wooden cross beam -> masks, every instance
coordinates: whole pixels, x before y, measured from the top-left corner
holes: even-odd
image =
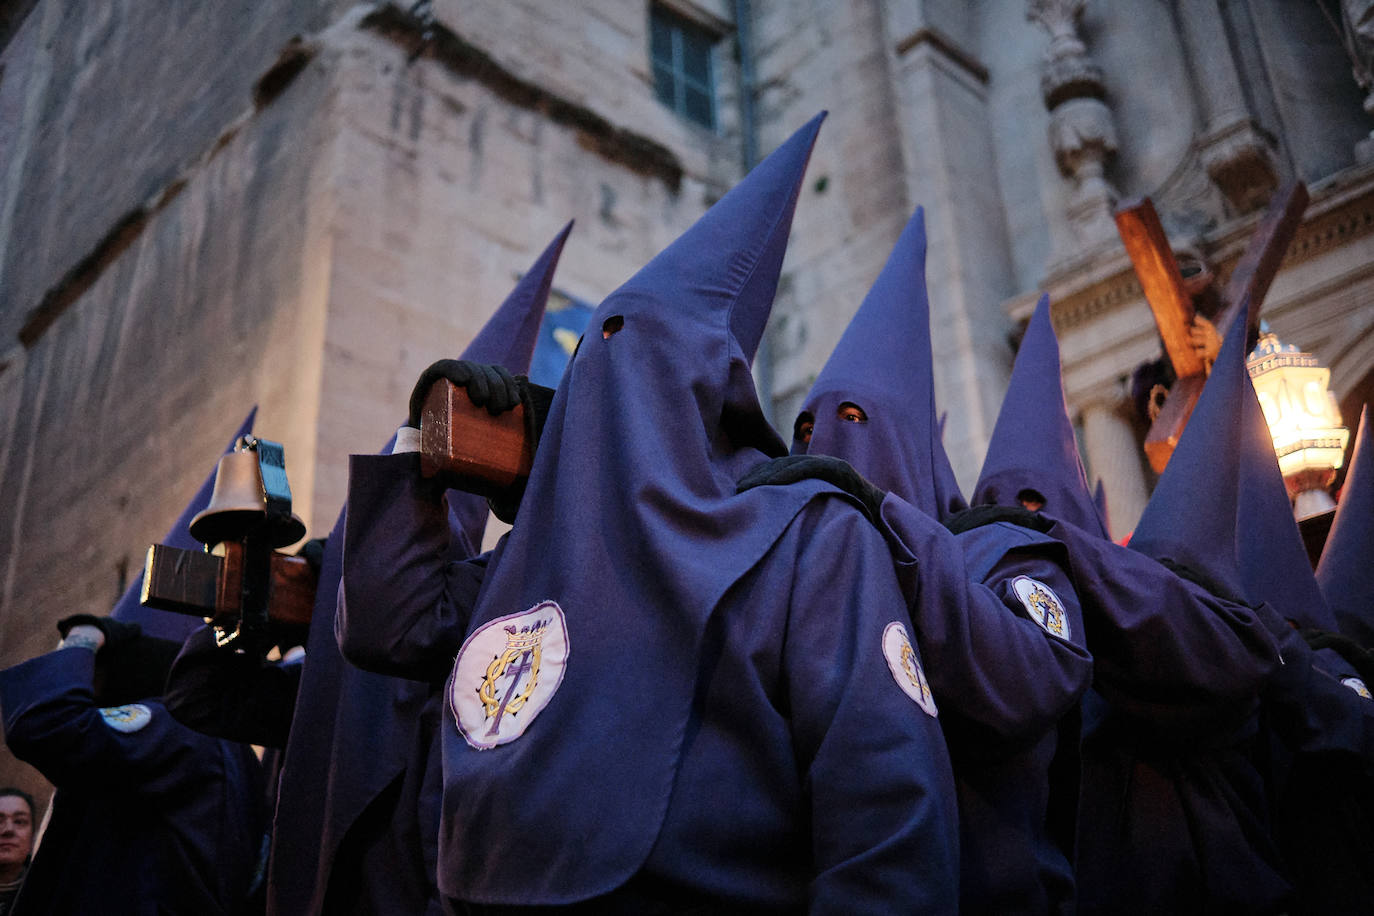
[[[244,573],[244,544],[237,542],[225,542],[223,556],[161,544],[150,545],[146,559],[141,603],[146,606],[213,620],[235,622],[242,610],[242,581]],[[312,616],[318,575],[304,558],[275,551],[271,554],[267,606],[268,618],[273,622],[307,626]]]
[[[1117,226],[1158,326],[1166,353],[1178,377],[1145,439],[1145,452],[1156,473],[1163,471],[1201,393],[1209,368],[1190,341],[1195,314],[1191,297],[1187,294],[1172,250],[1150,199],[1144,198],[1120,208],[1115,215]],[[1304,182],[1295,179],[1276,192],[1222,293],[1223,309],[1215,328],[1223,339],[1230,323],[1242,314],[1249,327],[1248,338],[1251,343],[1257,338],[1260,306],[1299,226],[1309,198]]]

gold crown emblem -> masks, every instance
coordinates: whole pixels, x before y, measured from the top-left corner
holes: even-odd
[[[525,650],[532,648],[539,644],[545,631],[551,621],[546,619],[535,624],[519,629],[512,625],[504,627],[507,634],[507,649]]]

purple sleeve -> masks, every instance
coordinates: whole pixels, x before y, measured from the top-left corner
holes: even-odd
[[[1352,752],[1374,765],[1374,700],[1364,697],[1322,669],[1314,652],[1301,635],[1267,603],[1255,610],[1278,640],[1283,659],[1263,693],[1270,720],[1283,743],[1293,752]]]
[[[948,754],[938,721],[900,687],[883,649],[890,624],[910,625],[888,552],[873,527],[846,504],[841,511],[807,512],[802,523],[812,527],[799,550],[786,635],[784,674],[793,720],[793,743],[810,800],[815,876],[811,886],[813,912],[890,912],[899,900],[903,912],[946,913],[957,910],[958,852],[956,801]]]
[[[1280,660],[1274,637],[1250,607],[1218,596],[1182,578],[1149,557],[1063,523],[1057,523],[1050,535],[1066,543],[1084,619],[1086,637],[1095,662],[1095,687],[1118,709],[1166,728],[1208,729],[1217,721],[1232,721],[1252,709]]]
[[[153,699],[119,708],[131,712],[120,721],[98,709],[91,689],[95,653],[83,648],[66,648],[42,655],[0,673],[0,698],[7,742],[13,754],[36,768],[58,788],[85,791],[114,791],[151,798],[194,787],[207,780],[219,778],[222,763],[217,740],[193,731],[176,722],[159,702]]]
[[[216,645],[214,630],[208,626],[195,629],[186,639],[169,673],[163,701],[167,709],[182,724],[208,735],[245,743],[278,748],[285,747],[301,677],[301,662],[275,663],[260,660],[250,653],[241,653]]]
[[[980,582],[971,581],[959,540],[942,525],[908,504],[888,498],[883,507],[883,520],[892,552],[910,602],[911,617],[923,652],[940,663],[929,668],[930,683],[944,710],[975,726],[975,731],[998,743],[1041,735],[1076,705],[1091,683],[1093,660],[1083,644],[1083,627],[1076,594],[1062,567],[1049,550],[1057,545],[1026,545],[1004,536],[1009,546],[993,571]],[[1057,636],[1032,619],[1013,583],[1022,575],[1043,584],[1057,597],[1065,618]],[[1004,526],[989,525],[966,533],[961,538],[998,538]]]
[[[417,454],[352,456],[343,545],[343,568],[335,624],[340,648],[345,657],[363,669],[387,675],[434,681],[446,677],[462,641],[485,567],[485,556],[450,563],[450,530],[446,509],[431,485],[419,475]]]

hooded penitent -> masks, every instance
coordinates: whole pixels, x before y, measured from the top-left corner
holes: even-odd
[[[1245,399],[1255,400],[1244,366],[1244,322],[1228,335],[1202,394],[1126,550],[1107,544],[1097,557],[1070,541],[1074,563],[1084,567],[1080,594],[1101,595],[1106,616],[1098,630],[1095,652],[1100,697],[1086,704],[1079,856],[1080,913],[1181,911],[1280,912],[1292,902],[1269,825],[1269,799],[1255,755],[1258,700],[1280,666],[1272,622],[1291,633],[1268,608],[1251,611],[1237,561],[1237,496],[1243,471],[1237,458],[1246,428]],[[1142,554],[1176,570],[1179,575],[1151,574],[1151,569],[1113,556]]]
[[[937,521],[965,508],[941,443],[934,408],[932,360],[924,269],[926,246],[922,211],[918,209],[818,378],[806,402],[803,419],[815,423],[809,446],[794,440],[793,450],[842,458],[887,493],[878,522],[896,559],[920,645],[931,661],[928,679],[941,704],[942,724],[953,757],[960,810],[960,909],[969,912],[1001,912],[1010,907],[1047,912],[1072,905],[1072,841],[1053,826],[1076,797],[1077,781],[1051,779],[1051,762],[1062,739],[1070,759],[1077,749],[1077,730],[1059,734],[1061,718],[1075,710],[1091,681],[1092,661],[1083,646],[1081,615],[1062,567],[1063,546],[1036,532],[1011,525],[990,525],[956,536]],[[1041,605],[1023,603],[1034,587]],[[1043,624],[1032,616],[1038,606]]]
[[[1340,632],[1368,649],[1374,649],[1374,576],[1369,575],[1374,562],[1374,434],[1369,425],[1369,411],[1367,406],[1362,412],[1354,447],[1339,505],[1316,572],[1317,579],[1326,600],[1333,612]]]
[[[335,639],[335,601],[342,572],[345,508],[340,514],[326,544],[298,694],[279,791],[269,889],[269,910],[282,914],[321,912],[340,842],[368,805],[410,768],[424,767],[415,750],[428,742],[417,730],[423,706],[432,691],[426,683],[365,672],[344,661]],[[516,374],[527,370],[558,259],[571,228],[571,223],[557,235],[462,354],[464,359],[500,364]],[[489,509],[485,498],[457,491],[447,492],[453,554],[460,558],[478,553]],[[419,862],[391,862],[397,884],[388,912],[412,912],[426,903],[408,896],[425,890],[404,882],[419,871],[422,882],[428,881]],[[414,824],[415,811],[403,811],[391,817],[393,831],[403,833]]]
[[[1130,542],[1130,547],[1159,559],[1168,559],[1201,574],[1253,606],[1266,601],[1283,616],[1304,626],[1334,631],[1334,623],[1317,586],[1292,512],[1267,426],[1246,369],[1242,330],[1230,330],[1203,393]]]
[[[142,569],[113,608],[110,615],[120,621],[139,624],[146,635],[181,642],[192,631],[201,625],[201,621],[195,617],[143,606],[140,602],[143,580]],[[209,504],[217,470],[213,467],[209,475],[160,543],[183,549],[200,550],[204,546],[189,533],[189,522]],[[251,432],[257,408],[253,407],[224,452],[232,451],[238,439]]]
[[[0,674],[7,739],[18,754],[58,787],[43,837],[14,912],[25,914],[128,912],[139,906],[193,912],[223,912],[239,904],[248,887],[262,838],[262,778],[257,759],[248,746],[211,738],[177,723],[160,703],[166,677],[184,634],[201,625],[200,619],[141,606],[142,571],[111,610],[110,617],[142,627],[141,635],[109,641],[88,661],[84,650],[65,650],[40,656]],[[209,503],[215,475],[213,470],[161,543],[192,551],[203,548],[188,532],[189,521]],[[252,408],[228,446],[251,431],[256,410]],[[42,715],[11,718],[25,707]],[[20,754],[15,742],[32,747]]]
[[[971,502],[976,505],[1021,506],[1020,493],[1029,490],[1044,497],[1043,513],[1106,537],[1081,463],[1063,389],[1058,341],[1051,322],[1048,295],[1043,295],[1036,306],[1017,354],[1009,385]]]
[[[748,469],[786,450],[762,417],[749,368],[772,303],[802,177],[820,122],[819,116],[775,151],[685,233],[599,306],[555,396],[516,524],[489,568],[447,690],[451,713],[444,726],[444,816],[440,839],[440,889],[450,897],[489,903],[559,903],[583,900],[621,886],[648,858],[668,809],[693,704],[707,622],[726,591],[764,557],[803,506],[826,486],[759,487],[736,495],[736,482]]]
[[[907,224],[875,284],[855,314],[810,391],[802,415],[815,425],[809,445],[794,439],[793,452],[836,456],[847,460],[879,488],[897,494],[933,518],[942,519],[964,507],[936,422],[928,300],[925,279],[926,240],[923,209],[919,208]],[[841,412],[848,404],[859,408],[861,414]]]

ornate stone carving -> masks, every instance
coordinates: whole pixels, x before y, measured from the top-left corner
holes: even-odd
[[[1341,30],[1344,43],[1352,64],[1352,75],[1357,83],[1367,94],[1362,106],[1368,114],[1374,115],[1374,0],[1343,0]],[[1374,161],[1374,130],[1368,136],[1356,144],[1355,153],[1357,161],[1364,163]]]
[[[1274,138],[1251,120],[1245,119],[1232,122],[1219,130],[1211,132],[1200,140],[1200,154],[1204,168],[1231,205],[1243,214],[1266,206],[1279,181],[1278,168],[1274,152]]]
[[[1089,58],[1086,46],[1076,30],[1087,0],[1028,0],[1027,17],[1046,29],[1051,39],[1041,66],[1041,91],[1050,117],[1049,140],[1061,172],[1076,185],[1066,208],[1066,215],[1080,243],[1089,245],[1117,237],[1111,214],[1118,194],[1105,175],[1106,162],[1117,151],[1117,139],[1112,114],[1106,103],[1102,70]]]
[[[1077,22],[1086,4],[1086,0],[1027,0],[1027,18],[1038,23],[1050,33],[1051,42],[1046,58],[1056,58],[1076,56],[1086,56],[1088,50],[1077,34]]]

